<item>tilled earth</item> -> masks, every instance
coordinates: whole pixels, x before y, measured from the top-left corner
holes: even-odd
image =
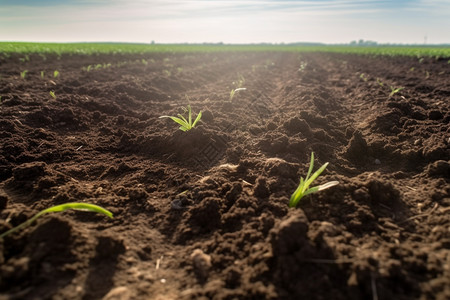
[[[46,215],[26,229],[0,240],[0,298],[10,299],[450,299],[450,124],[450,66],[447,59],[398,57],[380,57],[319,53],[243,53],[112,55],[12,56],[0,59],[0,233],[19,224],[42,209],[68,202],[85,202],[100,205],[114,213],[114,220],[98,214],[73,211]],[[326,162],[331,163],[316,184],[337,180],[340,185],[304,198],[297,208],[288,208],[289,198],[308,169],[311,152],[315,154],[317,168]],[[192,131],[182,132],[173,121],[158,116],[177,115],[189,103],[195,115],[202,110],[202,120]],[[231,89],[241,89],[230,99]],[[19,74],[28,69],[24,79]]]

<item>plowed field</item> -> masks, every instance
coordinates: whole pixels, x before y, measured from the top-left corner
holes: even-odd
[[[0,233],[24,221],[42,209],[68,202],[87,202],[102,206],[114,213],[114,220],[98,214],[72,211],[44,216],[31,226],[0,241],[0,299],[450,299],[450,124],[450,66],[446,59],[372,56],[322,53],[233,52],[214,53],[123,55],[75,55],[49,56],[30,55],[29,62],[16,55],[0,60]],[[338,180],[339,185],[304,198],[296,208],[288,208],[289,198],[307,172],[311,153],[315,154],[316,168],[329,161],[329,165],[317,183]],[[183,133],[173,121],[158,116],[178,114],[189,103],[194,113],[204,112],[200,122],[193,130]],[[231,89],[241,89],[230,99]],[[28,70],[23,79],[19,73]]]

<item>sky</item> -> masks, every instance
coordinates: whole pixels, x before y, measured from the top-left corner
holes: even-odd
[[[348,43],[354,40],[371,40],[379,43],[430,44],[450,43],[450,0],[416,0],[380,1],[322,0],[312,1],[280,0],[138,0],[0,0],[0,41],[63,42],[100,42],[173,43],[262,43],[291,43],[295,42]]]

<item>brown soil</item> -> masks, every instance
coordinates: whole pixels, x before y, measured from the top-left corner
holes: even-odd
[[[450,134],[450,68],[447,59],[396,57],[373,57],[339,54],[251,53],[167,54],[148,55],[48,56],[29,55],[29,62],[16,55],[0,60],[0,96],[0,232],[17,225],[44,208],[67,202],[88,202],[103,206],[115,213],[112,221],[103,215],[73,211],[47,215],[26,229],[0,241],[0,298],[15,299],[450,299]],[[340,185],[302,199],[297,209],[288,208],[288,199],[307,170],[312,150],[316,158],[316,168],[328,161],[330,165],[316,183],[338,180]],[[202,121],[191,131],[182,133],[170,119],[158,119],[162,115],[176,115],[189,102],[194,112],[203,111]],[[230,91],[243,80],[244,91],[237,92],[230,103]],[[405,88],[392,96],[390,86]],[[24,79],[19,76],[22,70],[29,70]],[[54,69],[61,73],[53,78]]]

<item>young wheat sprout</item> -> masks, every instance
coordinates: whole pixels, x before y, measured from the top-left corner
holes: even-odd
[[[239,88],[231,90],[230,95],[230,99],[228,100],[232,101],[236,92],[243,91],[247,90],[245,89],[247,88]]]
[[[202,112],[200,111],[197,116],[193,123],[192,120],[192,113],[190,105],[187,105],[187,109],[183,107],[184,112],[188,114],[188,119],[185,118],[182,114],[178,114],[178,117],[170,116],[161,116],[158,118],[169,118],[180,125],[182,125],[178,128],[183,131],[188,131],[193,128],[194,128],[197,123],[201,118],[202,116]]]
[[[26,75],[28,71],[29,70],[25,70],[21,72],[20,73],[20,77],[23,79],[25,79]]]
[[[304,196],[327,189],[336,185],[340,182],[336,181],[332,181],[315,187],[309,188],[310,184],[323,172],[328,165],[328,162],[323,165],[310,177],[313,168],[314,162],[314,154],[312,151],[311,155],[311,159],[309,169],[306,178],[301,177],[300,182],[297,188],[291,196],[289,203],[289,207],[296,207],[299,202]]]
[[[405,88],[403,87],[395,88],[392,86],[390,86],[391,92],[389,95],[389,97],[391,97],[395,94],[399,92]]]

